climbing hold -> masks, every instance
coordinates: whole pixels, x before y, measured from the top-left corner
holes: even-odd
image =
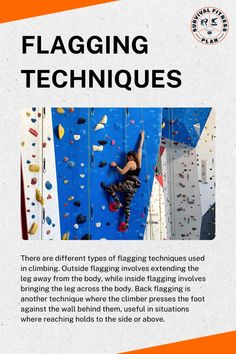
[[[86,176],[84,174],[80,174],[80,177],[83,178]]]
[[[76,110],[73,108],[69,108],[69,112],[72,113]]]
[[[49,193],[47,197],[48,201],[50,199],[52,199],[52,197]]]
[[[26,116],[29,117],[30,117],[31,113],[30,112],[26,112]]]
[[[75,201],[73,204],[78,207],[80,207],[81,204],[80,201]]]
[[[165,122],[164,121],[161,125],[162,130],[165,126]]]
[[[81,224],[85,223],[87,219],[85,215],[79,214],[76,219],[77,224]]]
[[[74,228],[77,229],[79,228],[79,225],[78,224],[74,224]]]
[[[84,185],[81,185],[80,188],[83,189],[84,189]]]
[[[103,146],[102,145],[98,146],[97,145],[93,145],[92,148],[93,151],[98,151],[99,152],[103,151]]]
[[[113,147],[116,143],[116,142],[113,138],[113,140],[111,140],[111,144]]]
[[[28,232],[29,234],[34,235],[37,233],[38,227],[37,223],[34,222],[34,224],[33,222]]]
[[[38,120],[35,119],[31,119],[31,122],[34,123]]]
[[[99,123],[102,124],[106,124],[108,119],[107,116],[108,115],[104,115],[100,121]]]
[[[133,125],[135,124],[135,120],[130,120],[130,124]]]
[[[68,230],[67,232],[62,235],[62,240],[69,240],[69,236],[70,234]]]
[[[46,142],[43,142],[42,145],[43,148],[46,148],[47,144]]]
[[[107,221],[106,226],[110,226],[111,224],[112,223],[108,222]]]
[[[70,140],[69,143],[69,144],[73,145],[71,144],[74,144],[74,141],[72,140]]]
[[[69,161],[68,163],[68,167],[72,168],[76,166],[74,165],[76,165],[74,161]]]
[[[42,195],[39,189],[36,189],[35,196],[36,200],[43,206],[44,204],[44,200]]]
[[[86,121],[86,119],[84,118],[79,118],[77,122],[77,124],[84,124]]]
[[[105,127],[104,124],[101,124],[99,123],[94,127],[94,131],[97,131],[103,129]]]
[[[35,129],[31,128],[30,127],[29,132],[36,137],[38,136],[38,133]]]
[[[50,217],[46,217],[46,221],[48,225],[51,225],[52,223],[52,221]]]
[[[29,160],[27,160],[26,163],[29,164],[32,162]]]
[[[47,229],[46,234],[49,235],[51,231],[49,229],[48,231]]]
[[[98,166],[100,168],[102,168],[106,166],[107,164],[107,162],[105,161],[101,161]]]
[[[91,235],[90,234],[86,234],[80,239],[83,240],[91,240]]]
[[[104,206],[105,205],[101,206],[102,210],[105,210],[107,208]]]
[[[56,111],[57,109],[57,113],[62,114],[66,113],[65,112],[63,108],[57,108]]]
[[[21,143],[22,148],[23,147],[25,146],[25,142],[23,140]]]
[[[65,131],[62,125],[60,123],[58,126],[58,138],[61,139],[63,138]]]
[[[108,143],[107,140],[98,140],[98,143],[101,145],[106,145]]]
[[[63,182],[65,183],[63,184],[68,184],[69,180],[67,179],[66,178]]]
[[[32,107],[32,111],[35,112],[36,111],[36,107]]]
[[[98,222],[94,225],[98,228],[101,227],[101,222]]]
[[[30,164],[29,167],[29,171],[32,172],[39,172],[40,170],[40,169],[39,165],[35,164]]]
[[[73,136],[74,140],[78,141],[81,137],[81,136],[77,134],[73,134],[75,135]]]
[[[51,190],[52,188],[52,186],[51,182],[47,181],[46,180],[45,186],[47,190]]]
[[[70,159],[68,157],[64,157],[63,161],[66,162]]]
[[[74,200],[74,196],[70,196],[70,198],[69,196],[67,200],[69,201]]]
[[[65,218],[69,217],[69,212],[65,213],[64,213],[63,217]]]
[[[83,167],[84,167],[84,163],[81,163],[80,166]]]
[[[37,177],[36,179],[35,177],[31,179],[31,184],[34,185],[37,183]]]
[[[118,228],[119,232],[126,232],[128,229],[127,224],[124,222],[122,222],[120,223]]]

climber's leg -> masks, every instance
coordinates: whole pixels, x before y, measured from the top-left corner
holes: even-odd
[[[125,182],[120,182],[116,184],[114,184],[107,186],[103,184],[102,186],[111,196],[114,200],[114,202],[112,203],[110,203],[109,207],[110,211],[117,211],[120,207],[121,209],[122,205],[119,198],[117,194],[117,192],[123,192],[124,190],[124,186]]]

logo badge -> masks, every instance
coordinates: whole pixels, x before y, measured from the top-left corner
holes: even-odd
[[[194,37],[201,43],[209,45],[216,44],[222,41],[226,36],[228,32],[229,28],[229,23],[227,18],[223,11],[217,8],[213,7],[204,7],[196,12],[192,18],[191,23],[191,30]]]

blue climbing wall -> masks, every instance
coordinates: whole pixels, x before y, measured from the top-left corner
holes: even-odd
[[[209,115],[211,108],[164,108],[162,117],[163,123],[162,137],[165,138],[194,147],[196,147],[198,141]],[[198,125],[199,134],[194,126]]]
[[[150,197],[154,175],[154,168],[156,164],[161,136],[161,124],[162,108],[131,108],[127,109],[119,108],[98,108],[94,109],[84,108],[65,108],[60,111],[53,107],[52,116],[54,135],[55,153],[57,176],[60,216],[61,234],[69,233],[69,239],[88,239],[97,240],[101,239],[116,240],[120,239],[129,240],[143,240]],[[109,163],[114,160],[122,167],[125,163],[125,152],[136,149],[141,129],[145,131],[145,140],[143,150],[143,158],[140,179],[142,183],[131,204],[131,215],[128,232],[122,233],[118,232],[118,225],[123,219],[123,212],[111,213],[108,209],[109,200],[108,196],[100,186],[101,181],[108,184],[120,181],[124,178],[118,174],[116,170],[110,167]],[[104,116],[107,116],[107,121],[100,130],[95,131],[94,128]],[[64,129],[64,135],[60,140],[58,134],[58,127],[60,123]],[[93,151],[93,145],[103,147],[103,151]]]

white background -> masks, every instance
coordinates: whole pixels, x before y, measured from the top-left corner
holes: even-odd
[[[204,1],[164,0],[127,0],[0,25],[1,65],[1,107],[0,111],[1,159],[0,199],[1,203],[1,288],[0,295],[1,317],[1,351],[5,353],[56,353],[107,354],[234,330],[236,325],[235,312],[236,219],[236,139],[236,85],[235,74],[236,52],[236,1],[211,1],[210,5],[221,8],[228,16],[230,23],[230,30],[224,41],[216,45],[210,46],[202,45],[192,35],[190,29],[190,21],[195,11],[210,4]],[[19,153],[20,109],[29,106],[155,106],[159,107],[172,106],[210,106],[216,108],[217,124],[216,159],[217,195],[217,233],[215,241],[111,242],[25,242],[20,240],[20,214]],[[124,325],[53,325],[21,325],[18,320],[19,276],[20,253],[55,255],[62,252],[72,254],[123,254],[170,254],[175,255],[199,253],[207,256],[205,271],[208,277],[208,283],[205,293],[208,300],[201,312],[196,307],[189,316],[178,315],[161,325],[128,324]],[[182,87],[177,89],[135,89],[130,92],[123,89],[96,90],[62,89],[24,89],[24,78],[20,73],[21,68],[58,68],[73,69],[78,67],[96,69],[168,69],[177,68],[182,72]],[[26,56],[21,55],[21,37],[23,35],[41,35],[46,43],[52,43],[55,34],[67,38],[77,34],[87,37],[94,34],[101,35],[143,35],[148,38],[149,48],[149,55],[87,55],[81,56],[65,55],[39,56],[33,53]]]

